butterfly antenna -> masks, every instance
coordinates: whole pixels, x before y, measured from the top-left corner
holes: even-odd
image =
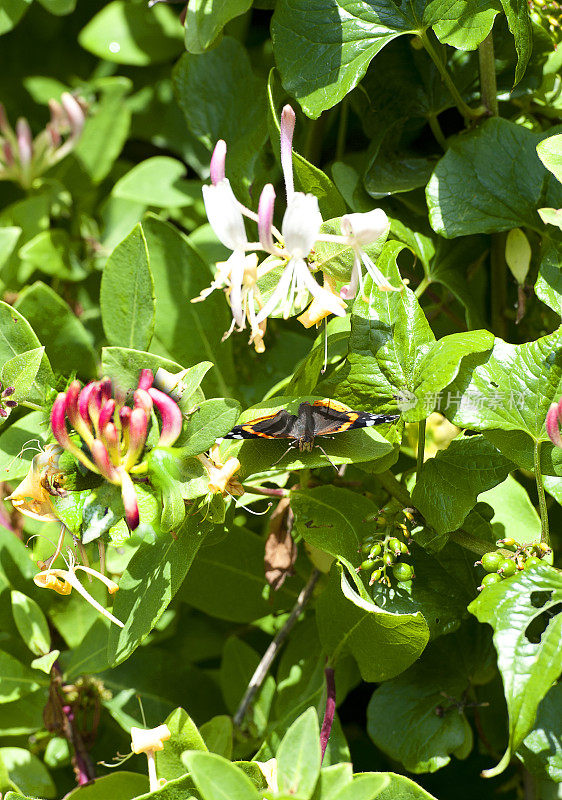
[[[330,458],[323,447],[319,444],[315,445],[317,446],[329,462],[335,471],[338,473],[338,469],[337,467]]]
[[[328,348],[328,343],[327,324],[327,320],[328,319],[324,318],[324,363],[323,367],[320,372],[323,376],[327,370]]]

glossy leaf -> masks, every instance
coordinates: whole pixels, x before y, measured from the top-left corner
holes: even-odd
[[[283,792],[300,800],[310,800],[318,779],[321,761],[318,720],[314,709],[310,708],[303,714],[290,726],[282,740],[277,752],[277,776],[279,791]]]
[[[35,655],[44,655],[50,651],[51,639],[47,621],[39,605],[31,598],[18,591],[12,590],[11,595],[12,612],[16,626],[25,643]]]
[[[0,363],[4,364],[14,357],[41,347],[41,344],[27,321],[17,310],[5,303],[0,302],[0,328],[2,332],[0,339]],[[54,384],[54,377],[47,356],[43,354],[39,369],[34,378],[26,399],[38,403],[42,403],[45,396],[46,389]]]
[[[196,54],[205,52],[215,41],[227,23],[234,18],[246,12],[251,6],[251,0],[209,0],[197,0],[189,5],[186,16],[185,27],[185,42],[187,51]]]
[[[247,776],[227,760],[213,753],[190,752],[185,754],[184,760],[204,800],[259,800],[259,793]]]
[[[160,779],[164,778],[167,781],[180,777],[185,774],[185,767],[181,757],[184,752],[196,750],[206,751],[207,747],[194,722],[184,709],[178,708],[168,716],[165,722],[171,732],[171,738],[164,743],[164,748],[155,754],[157,774]]]

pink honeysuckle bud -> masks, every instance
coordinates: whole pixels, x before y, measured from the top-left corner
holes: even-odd
[[[111,461],[109,457],[108,451],[104,443],[99,439],[94,439],[91,448],[91,453],[94,461],[100,473],[104,478],[112,483],[118,484],[121,483],[120,475]]]
[[[123,429],[128,428],[132,411],[130,407],[124,405],[119,411],[119,418]]]
[[[90,382],[81,390],[78,400],[78,412],[83,420],[87,423],[90,424],[89,408],[90,396],[96,389],[96,382]]]
[[[226,142],[221,139],[216,144],[212,156],[210,166],[210,175],[212,183],[215,185],[225,179],[225,163],[227,148]]]
[[[11,386],[5,388],[2,392],[2,397],[5,398],[11,396],[15,391],[15,387]]]
[[[160,438],[158,442],[158,446],[171,446],[176,440],[181,433],[182,425],[182,414],[180,409],[176,402],[166,394],[157,389],[151,388],[148,392],[160,414],[162,422]]]
[[[258,230],[260,245],[268,252],[273,253],[275,249],[272,233],[272,228],[274,209],[275,195],[275,191],[272,184],[266,184],[264,187],[260,196],[258,211]]]
[[[0,102],[0,132],[6,135],[12,135],[12,131],[8,121],[4,106]]]
[[[547,413],[545,424],[547,433],[550,439],[555,446],[562,448],[562,439],[559,424],[559,409],[560,403],[552,403]]]
[[[101,389],[100,382],[95,382],[92,390],[91,390],[88,401],[88,414],[96,432],[96,434],[99,433],[99,415],[101,410],[102,402]]]
[[[66,426],[66,418],[67,396],[65,393],[60,393],[55,400],[52,407],[50,421],[53,434],[58,443],[65,449],[72,449],[72,444]]]
[[[111,398],[113,394],[113,389],[111,380],[108,378],[104,378],[99,382],[100,400],[102,404]]]
[[[48,102],[51,118],[50,125],[60,133],[61,128],[65,126],[66,118],[61,104],[52,97]]]
[[[71,425],[75,430],[89,446],[93,440],[93,436],[89,422],[84,420],[78,410],[78,406],[82,389],[80,382],[76,380],[69,385],[66,394],[67,401],[66,406],[67,415]]]
[[[133,397],[134,407],[143,409],[148,417],[150,417],[153,405],[153,402],[151,397],[149,391],[142,389],[138,389],[134,391]]]
[[[153,383],[154,379],[153,373],[151,369],[143,369],[140,374],[137,388],[140,389],[146,390],[150,389]]]
[[[116,404],[114,399],[110,397],[102,406],[99,417],[99,422],[98,422],[100,430],[101,430],[112,420],[115,409]]]
[[[124,466],[126,470],[131,469],[137,462],[141,455],[146,442],[147,429],[148,425],[147,416],[143,408],[134,408],[131,414],[128,432],[128,449],[124,461]]]
[[[294,185],[292,159],[292,143],[296,118],[295,112],[290,105],[285,105],[282,111],[280,129],[281,163],[285,182],[287,199],[289,201],[294,192]]]
[[[131,530],[135,530],[139,524],[139,511],[137,498],[134,485],[127,471],[121,468],[120,472],[122,501],[125,511],[125,518],[128,525]]]
[[[4,141],[2,144],[4,159],[6,166],[10,167],[14,165],[15,161],[13,153],[13,149],[11,145],[8,141]]]
[[[50,138],[50,142],[51,146],[55,149],[61,144],[62,138],[59,132],[52,123],[48,123],[46,127],[46,131],[48,132]]]
[[[63,92],[61,96],[61,102],[68,119],[71,131],[72,138],[77,139],[81,135],[85,121],[85,115],[82,108],[74,96],[67,92]]]
[[[19,159],[22,166],[27,166],[31,161],[33,153],[33,140],[31,130],[29,124],[25,118],[19,118],[16,124],[16,132],[19,154]]]

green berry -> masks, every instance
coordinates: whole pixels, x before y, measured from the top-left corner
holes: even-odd
[[[381,544],[376,544],[371,548],[370,553],[370,557],[379,557],[382,551],[382,547]]]
[[[382,569],[377,569],[373,571],[373,572],[370,579],[370,585],[371,585],[375,582],[379,581],[383,573]]]
[[[483,588],[489,585],[500,582],[502,580],[501,576],[496,573],[491,573],[484,576],[482,583],[480,588]]]
[[[524,569],[527,570],[536,565],[538,565],[542,563],[541,559],[535,556],[530,556],[532,557],[527,558],[524,564]]]
[[[483,567],[488,573],[492,573],[497,571],[501,564],[505,559],[499,552],[492,551],[492,552],[485,553],[482,557],[481,562]]]
[[[400,541],[399,544],[399,548],[401,553],[404,554],[409,554],[409,550],[406,544],[405,543]]]
[[[383,562],[386,566],[392,566],[395,562],[395,556],[391,553],[387,551],[388,552],[385,552],[382,558]]]
[[[365,540],[361,546],[361,551],[364,553],[370,553],[373,546],[373,541],[372,539],[370,540]]]
[[[517,570],[517,566],[515,562],[511,559],[504,559],[501,564],[498,571],[500,573],[505,577],[509,577],[515,574]]]
[[[360,568],[362,570],[371,570],[375,565],[375,564],[374,560],[370,559],[366,559],[361,563]]]
[[[409,563],[401,562],[393,566],[393,576],[399,581],[406,581],[411,580],[414,576],[414,572],[413,568]]]
[[[388,547],[396,554],[400,553],[401,552],[400,547],[401,541],[396,538],[390,538],[388,542]]]

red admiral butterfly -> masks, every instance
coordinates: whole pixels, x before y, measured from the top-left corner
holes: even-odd
[[[330,435],[346,431],[395,421],[400,415],[384,414],[374,414],[366,412],[349,410],[345,406],[329,398],[312,403],[304,402],[300,404],[297,415],[292,414],[283,408],[277,412],[234,427],[224,438],[229,439],[250,439],[260,437],[270,439],[292,439],[290,447],[297,447],[301,451],[313,451],[315,436]]]

